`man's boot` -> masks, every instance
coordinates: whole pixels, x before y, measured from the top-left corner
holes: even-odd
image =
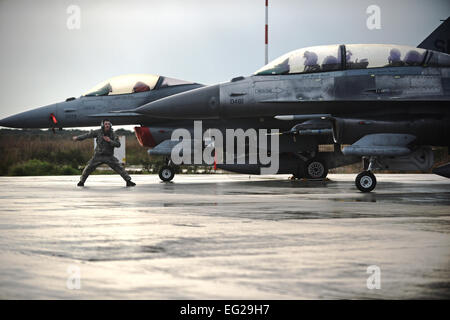
[[[136,186],[136,184],[130,180],[127,180],[126,185],[127,187],[131,187]]]
[[[84,183],[85,182],[79,181],[77,185],[79,187],[84,187]]]

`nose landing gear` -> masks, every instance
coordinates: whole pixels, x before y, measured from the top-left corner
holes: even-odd
[[[370,161],[367,170],[364,171],[357,175],[355,182],[356,187],[362,192],[367,193],[365,192],[370,192],[375,189],[377,182],[376,178],[372,171],[374,168],[376,162],[376,158],[371,156]]]
[[[159,176],[162,181],[167,182],[171,181],[174,177],[175,173],[172,166],[163,166],[159,171]]]
[[[174,178],[175,174],[175,169],[173,165],[172,164],[171,160],[167,158],[166,161],[166,165],[163,166],[159,171],[159,177],[162,181],[167,182],[171,181]]]

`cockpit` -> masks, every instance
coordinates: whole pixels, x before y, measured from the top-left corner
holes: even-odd
[[[352,44],[348,45],[335,45],[319,46],[304,48],[292,51],[276,59],[260,69],[253,75],[276,75],[306,73],[312,73],[341,70],[350,69],[362,69],[386,67],[413,66],[450,67],[450,55],[443,53],[407,46],[380,44]]]
[[[86,96],[105,96],[137,93],[155,90],[161,88],[182,85],[195,84],[192,82],[170,78],[157,75],[145,74],[128,74],[114,77],[100,83],[83,95]]]

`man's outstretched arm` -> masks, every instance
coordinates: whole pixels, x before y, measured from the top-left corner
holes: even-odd
[[[96,136],[96,132],[94,131],[90,131],[90,132],[79,136],[75,136],[71,139],[74,141],[80,141],[84,140],[88,138],[94,138]]]

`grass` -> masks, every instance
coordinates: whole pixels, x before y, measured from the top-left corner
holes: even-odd
[[[58,174],[78,174],[81,172],[80,168],[84,167],[93,154],[93,143],[92,139],[76,142],[72,141],[72,136],[84,133],[78,130],[74,130],[56,131],[55,135],[51,131],[35,130],[5,130],[0,130],[0,175],[29,175],[35,171],[33,175],[37,175]],[[127,163],[131,165],[140,165],[149,167],[151,164],[146,149],[141,147],[131,131],[126,131],[126,151]],[[117,134],[122,135],[124,130],[122,130]]]
[[[22,176],[25,175],[58,175],[81,174],[82,170],[94,153],[92,139],[76,142],[72,141],[72,137],[76,135],[80,135],[86,132],[78,130],[67,130],[52,132],[48,130],[16,130],[2,129],[0,132],[0,175]],[[126,136],[126,153],[127,165],[133,165],[143,167],[142,173],[157,173],[164,164],[163,157],[158,157],[150,158],[146,149],[139,144],[133,132],[125,130],[117,130],[116,134]],[[114,171],[106,170],[97,170],[92,174],[110,174]],[[182,166],[189,173],[195,173],[195,166]],[[212,167],[205,167],[206,172],[212,172]]]
[[[10,167],[8,171],[8,175],[15,176],[32,176],[55,175],[80,175],[81,171],[72,167],[68,165],[64,165],[60,166],[48,162],[35,159],[32,159],[25,162],[19,163]]]
[[[0,129],[0,175],[60,175],[79,174],[93,154],[93,143],[91,139],[78,142],[72,141],[72,137],[87,132],[78,130],[64,130],[53,133],[49,130],[20,130]],[[126,153],[127,165],[139,166],[143,168],[142,173],[157,173],[164,164],[163,157],[149,158],[146,148],[140,146],[133,132],[125,130],[117,130],[116,134],[126,136]],[[438,148],[434,150],[436,166],[449,162],[447,148]],[[361,163],[330,170],[330,173],[356,173],[361,171]],[[197,173],[198,167],[186,165],[177,169],[181,173]],[[204,172],[208,173],[213,172],[212,166],[203,166]],[[113,171],[97,170],[93,174],[109,174]]]

